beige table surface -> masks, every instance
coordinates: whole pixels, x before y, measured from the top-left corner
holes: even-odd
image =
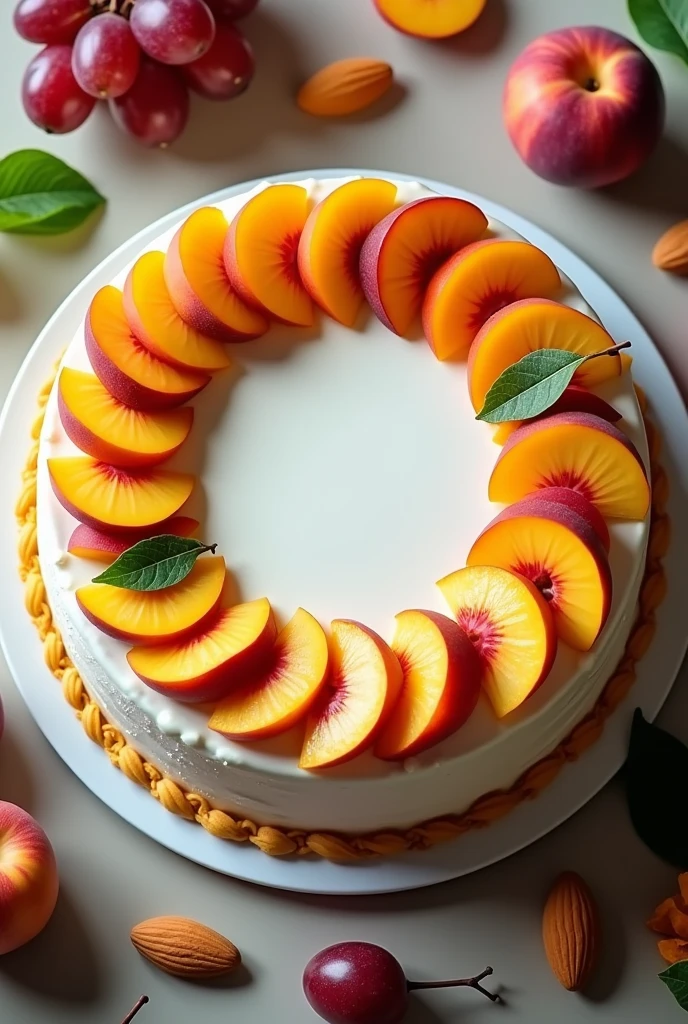
[[[427,994],[409,1016],[410,1024],[593,1022],[681,1021],[684,1017],[655,976],[662,965],[642,922],[656,902],[673,891],[675,874],[638,843],[630,829],[618,783],[612,783],[574,819],[523,853],[472,877],[416,894],[362,899],[302,898],[236,883],[186,862],[136,832],[91,795],[54,754],[27,713],[4,665],[0,665],[0,687],[9,720],[0,748],[0,797],[25,805],[46,827],[59,858],[62,889],[57,911],[44,933],[29,946],[0,960],[0,1022],[117,1024],[142,992],[152,997],[140,1024],[221,1024],[225,1021],[301,1024],[316,1020],[300,994],[300,973],[310,955],[331,941],[360,937],[386,944],[420,977],[447,976],[493,964],[510,1005],[501,1010],[466,992]],[[34,339],[54,309],[89,270],[131,234],[176,207],[217,188],[259,175],[319,166],[367,166],[426,175],[480,192],[535,220],[567,243],[615,286],[649,327],[685,389],[688,385],[688,285],[652,270],[648,255],[659,233],[688,212],[688,68],[655,52],[669,98],[666,137],[654,159],[634,180],[598,194],[559,189],[536,179],[517,159],[501,126],[500,93],[508,63],[534,35],[563,25],[602,23],[633,36],[622,0],[490,0],[482,21],[461,39],[435,46],[401,36],[382,23],[368,0],[267,0],[245,26],[258,56],[258,75],[250,92],[230,106],[195,103],[189,130],[172,151],[150,153],[124,138],[101,114],[72,136],[46,138],[26,120],[18,100],[21,72],[32,50],[10,32],[10,0],[2,0],[0,18],[0,155],[22,147],[43,147],[75,164],[111,199],[102,221],[76,236],[47,241],[0,236],[0,391],[3,397]],[[603,964],[587,999],[560,990],[545,964],[540,939],[540,906],[549,880],[565,867],[581,871],[599,895],[606,934]],[[139,959],[128,942],[129,927],[145,917],[167,913],[190,915],[228,934],[244,951],[249,973],[230,987],[199,988],[162,976]],[[328,124],[302,116],[291,101],[296,82],[333,58],[372,54],[392,62],[405,93],[378,116]],[[688,741],[688,701],[685,672],[660,719]],[[4,500],[10,500],[17,481],[2,481]]]

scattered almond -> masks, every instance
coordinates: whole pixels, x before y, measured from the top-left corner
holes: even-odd
[[[660,269],[682,275],[688,275],[688,220],[683,220],[672,227],[660,238],[653,249],[652,258],[653,264]]]
[[[573,872],[565,872],[556,880],[546,900],[543,916],[543,940],[546,954],[555,977],[568,991],[577,991],[583,988],[595,965],[600,944],[600,932],[599,917],[594,899],[589,888],[582,878]]]
[[[162,971],[183,978],[211,978],[229,973],[237,968],[241,962],[240,952],[232,943],[217,932],[188,918],[172,916],[165,916],[145,920],[131,929],[130,938],[137,951]]]
[[[351,58],[334,62],[314,74],[301,88],[297,96],[297,104],[305,112],[315,116],[328,117],[346,116],[368,107],[388,91],[393,81],[393,70],[389,64],[370,58]]]

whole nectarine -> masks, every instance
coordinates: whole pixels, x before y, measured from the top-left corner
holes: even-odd
[[[617,33],[601,27],[571,27],[543,35],[531,42],[515,61],[508,74],[503,103],[504,120],[513,144],[526,164],[537,174],[553,183],[594,188],[622,180],[639,168],[654,150],[663,130],[665,110],[664,92],[657,70],[647,56],[633,43]]]

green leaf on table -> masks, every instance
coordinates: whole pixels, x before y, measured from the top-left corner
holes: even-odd
[[[206,545],[194,538],[184,538],[172,535],[161,535],[139,541],[120,555],[104,572],[94,578],[92,582],[106,584],[128,590],[145,591],[155,591],[168,588],[182,581],[191,571],[199,555],[209,551],[214,553],[217,545]]]
[[[688,748],[678,739],[657,726],[646,721],[640,709],[636,709],[633,720],[629,749],[625,769],[626,798],[632,824],[638,836],[658,857],[682,870],[688,869],[688,817],[684,809],[686,781],[688,777]]]
[[[529,419],[542,413],[558,399],[571,381],[577,368],[586,360],[586,356],[559,349],[539,349],[526,355],[503,371],[488,391],[483,407],[476,419],[492,423]]]
[[[673,53],[688,64],[688,3],[684,0],[628,0],[629,13],[643,39],[655,48]]]
[[[688,1011],[688,961],[679,961],[668,968],[659,974],[659,978],[663,981],[678,1003],[683,1009]]]
[[[77,227],[97,208],[107,202],[87,179],[56,157],[39,150],[20,150],[0,160],[0,231],[5,232],[32,235],[53,235],[65,233]]]

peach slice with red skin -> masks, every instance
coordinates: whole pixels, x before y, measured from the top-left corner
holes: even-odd
[[[119,469],[88,456],[69,456],[48,459],[47,464],[52,486],[57,498],[66,510],[79,521],[96,529],[131,536],[144,529],[161,525],[180,510],[191,494],[195,483],[194,475],[158,469],[134,470]]]
[[[583,355],[601,352],[614,346],[614,341],[605,329],[595,320],[580,311],[557,302],[542,298],[519,300],[496,313],[486,322],[473,341],[468,357],[468,387],[473,406],[477,413],[482,409],[489,389],[503,371],[529,353],[545,348],[557,348]],[[573,379],[576,384],[589,388],[620,375],[623,367],[619,356],[607,356],[586,361],[576,372]]]
[[[308,327],[314,323],[313,303],[301,280],[298,270],[298,247],[310,210],[310,201],[306,188],[292,184],[269,185],[250,199],[233,219],[225,242],[224,262],[231,285],[244,302],[287,324]]]
[[[155,645],[180,641],[191,634],[200,632],[218,607],[225,581],[225,564],[222,556],[209,556],[199,558],[188,575],[179,583],[159,591],[138,591],[115,587],[108,584],[91,583],[76,589],[77,604],[87,619],[103,632],[112,637],[132,644]]]
[[[75,528],[70,537],[67,549],[69,553],[80,558],[110,564],[131,546],[141,540],[162,534],[167,534],[182,537],[195,537],[200,524],[198,520],[184,516],[176,516],[151,528],[138,531],[126,537],[97,529],[82,523]]]
[[[274,617],[269,601],[265,598],[222,609],[200,630],[184,640],[150,647],[135,647],[126,655],[131,670],[153,690],[184,703],[196,703],[220,700],[251,673],[259,669],[269,655],[277,634]]]
[[[644,519],[649,509],[650,490],[642,459],[630,439],[614,425],[596,416],[586,413],[560,413],[522,426],[511,435],[500,453],[490,479],[488,494],[491,501],[510,504],[544,487],[559,486],[569,487],[579,491],[606,517],[636,520]]]
[[[140,343],[132,331],[124,314],[123,296],[119,290],[108,285],[98,291],[91,303],[85,321],[85,344],[89,360],[96,375],[114,398],[134,409],[155,411],[180,406],[198,394],[211,380],[209,375],[173,366],[159,359]]]
[[[474,204],[454,197],[428,196],[410,202],[390,213],[374,227],[363,244],[360,260],[360,278],[365,295],[375,314],[387,328],[402,336],[408,333],[420,314],[426,290],[432,277],[441,265],[458,250],[479,238],[487,228],[487,218]]]
[[[595,532],[604,550],[608,554],[610,549],[611,541],[609,530],[604,518],[597,508],[580,492],[568,487],[554,486],[540,489],[523,499],[535,498],[563,505],[582,517]]]
[[[328,643],[324,630],[313,616],[303,609],[299,609],[279,634],[266,666],[254,678],[228,695],[215,709],[209,721],[209,728],[237,741],[246,741],[266,739],[289,730],[305,717],[326,681],[329,663]]]
[[[565,505],[534,496],[515,503],[504,510],[485,528],[474,543],[467,557],[467,565],[493,565],[518,573],[531,581],[540,591],[550,606],[559,638],[576,650],[587,651],[592,647],[608,617],[612,594],[612,577],[606,553],[597,534],[587,520]]]
[[[602,398],[585,388],[574,384],[569,384],[560,397],[543,413],[527,421],[508,421],[497,424],[493,437],[495,443],[504,444],[510,435],[525,422],[532,422],[560,412],[587,412],[613,423],[618,422],[622,417],[620,413]]]
[[[347,762],[371,746],[389,718],[402,688],[402,668],[396,656],[382,638],[370,628],[352,620],[334,620],[331,625],[330,652],[330,675],[307,719],[305,737],[300,760],[300,767],[308,770],[328,768]]]
[[[360,280],[359,269],[360,253],[365,240],[377,223],[394,210],[397,188],[391,182],[373,178],[360,178],[341,185],[315,206],[309,215],[299,242],[298,255],[298,268],[304,285],[315,302],[331,317],[349,327],[354,325],[365,298]]]
[[[84,453],[114,466],[139,468],[153,466],[168,459],[177,452],[190,433],[193,421],[193,408],[186,408],[146,412],[133,409],[114,398],[96,376],[65,366],[60,373],[58,384],[58,406],[61,422],[68,437]]]
[[[480,662],[472,643],[457,622],[437,612],[424,610],[408,610],[396,615],[396,631],[391,647],[402,667],[403,681],[401,692],[388,721],[378,738],[375,747],[375,755],[386,760],[402,760],[416,755],[440,742],[459,729],[473,713],[480,694]]]
[[[475,647],[482,664],[482,686],[497,717],[501,718],[513,711],[543,684],[556,657],[557,641],[553,618],[549,605],[535,585],[522,576],[494,566],[471,566],[455,572],[439,581],[438,585],[454,616]]]
[[[175,234],[165,256],[164,273],[171,300],[180,317],[193,328],[210,338],[231,343],[247,341],[265,333],[269,325],[268,320],[260,312],[244,303],[231,286],[224,263],[223,252],[229,225],[222,211],[214,207],[205,207],[193,212]]]
[[[478,332],[493,314],[516,301],[532,297],[552,297],[562,289],[560,275],[552,260],[536,246],[521,240],[488,239],[477,241],[458,252],[439,269],[429,284],[423,304],[423,326],[426,338],[436,357],[441,360],[465,357]]]
[[[126,280],[123,293],[123,305],[126,318],[131,330],[140,343],[161,360],[184,369],[212,373],[232,365],[223,345],[215,339],[210,338],[188,325],[179,315],[172,301],[164,276],[165,255],[157,250],[142,254],[132,267]]]
[[[455,35],[465,30],[476,21],[485,6],[486,0],[435,0],[429,5],[426,0],[375,0],[375,5],[385,21],[398,30],[408,35],[428,39],[441,39]]]

